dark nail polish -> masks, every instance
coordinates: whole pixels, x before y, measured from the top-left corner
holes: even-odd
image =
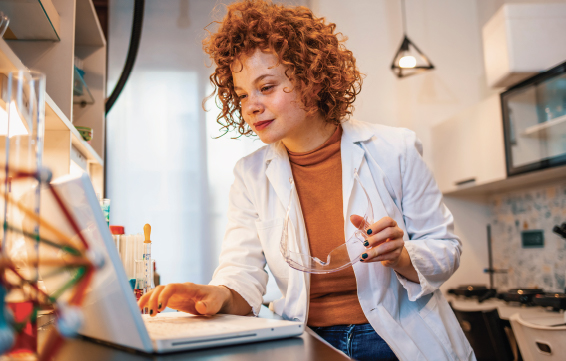
[[[367,255],[369,254],[365,253],[363,254],[362,255],[362,259],[365,259],[369,256]]]
[[[361,259],[359,260],[363,262],[365,260],[361,258],[359,258]]]
[[[368,229],[367,232],[368,235],[371,235],[372,234],[372,230],[370,229]]]
[[[369,245],[369,243],[366,239],[365,242],[362,244],[366,247],[370,246]]]
[[[158,308],[159,309],[163,308],[162,307],[162,303],[159,303]]]
[[[150,309],[149,314],[152,315],[153,313],[153,309]]]

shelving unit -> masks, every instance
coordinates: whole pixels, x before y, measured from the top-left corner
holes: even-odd
[[[521,135],[528,137],[542,139],[547,137],[549,132],[563,132],[566,127],[566,115],[564,115],[554,119],[535,125],[525,129],[525,130]]]
[[[54,178],[71,173],[71,160],[89,174],[96,192],[103,195],[104,143],[105,118],[104,113],[106,66],[106,42],[91,0],[53,0],[53,4],[59,16],[59,41],[6,41],[0,38],[0,72],[4,73],[20,70],[40,71],[46,74],[47,82],[45,116],[45,130],[43,164],[52,170]],[[82,80],[90,96],[87,102],[73,96],[73,88],[75,77],[74,56],[83,59],[85,75]],[[95,131],[91,144],[85,142],[75,127],[79,125],[90,127]],[[25,21],[29,20],[24,18],[10,21]]]

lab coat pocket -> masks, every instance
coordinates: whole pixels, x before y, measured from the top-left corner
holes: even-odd
[[[464,334],[454,314],[438,289],[434,293],[430,294],[430,300],[426,301],[426,295],[420,299],[426,303],[419,312],[420,316],[428,327],[441,343],[447,353],[455,360],[468,360],[472,351],[471,347]]]
[[[284,223],[284,218],[277,218],[265,221],[255,221],[258,234],[265,256],[268,265],[280,289],[286,287],[286,284],[289,277],[289,267],[280,252],[280,244]]]

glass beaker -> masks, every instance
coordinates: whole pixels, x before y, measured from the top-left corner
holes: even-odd
[[[2,100],[0,104],[0,160],[3,178],[0,184],[2,196],[0,199],[3,223],[2,234],[2,257],[9,263],[1,275],[3,283],[8,286],[9,291],[5,299],[14,316],[15,341],[11,349],[3,356],[2,360],[37,359],[37,340],[36,317],[39,306],[37,287],[38,277],[37,267],[39,256],[39,225],[36,219],[39,215],[40,197],[39,171],[41,170],[45,119],[45,75],[37,72],[18,71],[9,73],[2,82]]]
[[[100,200],[101,209],[102,209],[104,217],[107,222],[107,225],[109,225],[110,217],[110,199],[105,198]]]
[[[135,281],[134,292],[137,301],[143,294],[143,292],[145,288],[145,280],[144,265],[144,261],[142,260],[135,260],[135,268],[134,277]]]

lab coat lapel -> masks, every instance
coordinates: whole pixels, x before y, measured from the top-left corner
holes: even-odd
[[[266,156],[267,168],[265,173],[278,198],[286,212],[290,200],[292,172],[290,165],[287,151],[282,143],[278,142],[270,146]],[[289,276],[288,292],[285,302],[285,310],[290,310],[290,314],[296,315],[296,319],[306,322],[308,310],[308,303],[310,287],[310,274],[292,269],[290,269]],[[292,206],[290,210],[289,241],[289,249],[293,251],[309,254],[309,250],[305,225],[298,197],[297,192],[293,192]]]
[[[266,156],[267,168],[265,173],[278,198],[285,209],[287,209],[289,202],[289,196],[291,188],[290,180],[292,177],[292,173],[289,162],[288,155],[284,147],[284,145],[279,142],[270,146]]]
[[[364,160],[365,153],[359,143],[359,142],[369,140],[373,135],[373,133],[360,127],[360,123],[352,119],[343,123],[342,122],[343,133],[341,141],[342,180],[343,200],[343,209],[344,219],[347,226],[349,223],[348,214],[350,199],[355,180],[354,175],[355,171],[360,169]]]
[[[291,187],[292,172],[289,161],[288,154],[284,146],[280,142],[270,146],[270,150],[268,153],[268,163],[266,171],[266,175],[284,209],[287,210],[290,200],[292,205],[289,218],[292,225],[290,231],[290,235],[294,235],[290,240],[290,249],[296,252],[309,253],[306,230],[297,191],[291,192]],[[292,202],[289,198],[292,193]]]
[[[367,160],[371,155],[366,154],[362,146],[363,142],[370,140],[374,135],[370,129],[365,128],[363,123],[352,120],[343,124],[343,136],[341,145],[342,167],[344,216],[346,237],[351,236],[356,230],[349,220],[349,215],[356,214],[363,216],[367,206],[367,199],[360,186],[355,180],[354,173],[357,169],[359,177],[367,192],[371,201],[373,214],[373,222],[387,215]],[[389,277],[384,277],[384,267],[379,263],[364,264],[358,261],[353,267],[358,284],[365,284],[380,285],[376,288],[367,288],[357,289],[360,299],[368,300],[375,299],[381,300],[385,295],[385,291],[388,286]],[[352,254],[359,251],[349,247],[350,256],[358,256],[359,254]],[[371,305],[364,305],[368,310],[375,307]]]
[[[343,136],[341,144],[342,170],[342,180],[343,202],[343,208],[344,220],[348,222],[347,216],[348,218],[349,201],[355,181],[354,175],[355,171],[359,169],[364,159],[364,151],[358,144],[352,143],[350,139],[345,139]]]

